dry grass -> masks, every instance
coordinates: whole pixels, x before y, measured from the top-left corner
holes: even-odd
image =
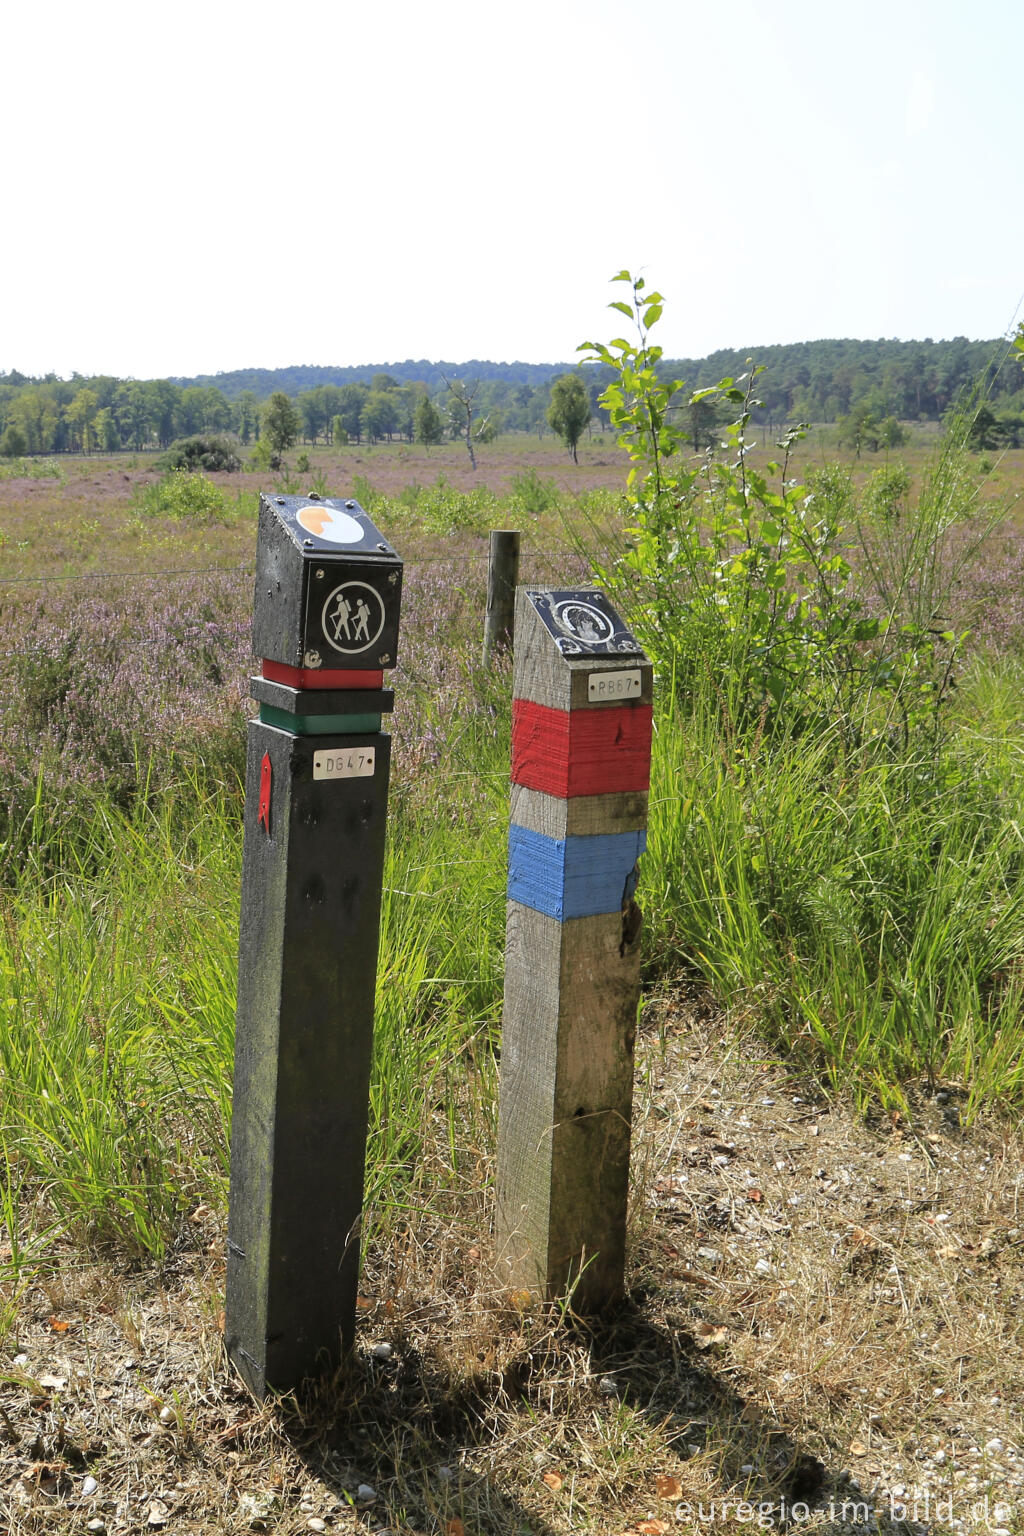
[[[347,1369],[300,1400],[255,1404],[233,1378],[219,1343],[223,1213],[199,1207],[188,1239],[159,1276],[56,1253],[53,1272],[19,1299],[17,1323],[4,1351],[0,1472],[0,1530],[70,1533],[99,1518],[110,1532],[328,1529],[507,1536],[674,1529],[678,1506],[697,1503],[725,1529],[747,1523],[743,1501],[765,1506],[765,1522],[804,1502],[816,1527],[847,1524],[862,1500],[891,1525],[890,1496],[929,1505],[928,1525],[975,1524],[986,1496],[992,1525],[1016,1529],[1024,1504],[1019,1196],[1024,1169],[1020,1139],[999,1123],[962,1128],[955,1098],[942,1091],[917,1105],[914,1121],[867,1124],[768,1057],[746,1033],[677,993],[652,1001],[640,1042],[630,1297],[616,1315],[593,1325],[494,1290],[488,1268],[489,1199],[483,1181],[412,1215],[404,1231],[366,1254],[357,1348]]]

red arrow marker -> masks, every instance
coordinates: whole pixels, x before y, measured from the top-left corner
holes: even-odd
[[[257,823],[264,828],[268,836],[270,835],[270,818],[271,796],[272,768],[269,753],[265,752],[261,761],[260,790]]]

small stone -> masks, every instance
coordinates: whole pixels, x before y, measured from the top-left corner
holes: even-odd
[[[617,1380],[614,1376],[608,1375],[601,1378],[599,1382],[599,1390],[603,1395],[610,1396],[617,1396],[619,1389]]]
[[[90,1475],[84,1478],[81,1491],[84,1497],[90,1497],[98,1491],[99,1487],[98,1481]]]
[[[12,1364],[19,1368],[27,1365],[29,1358],[27,1354],[28,1353],[20,1352],[13,1357]]]
[[[997,1454],[1003,1450],[1003,1442],[999,1437],[994,1437],[985,1443],[985,1451],[990,1454]]]
[[[454,1476],[452,1468],[447,1465],[443,1465],[438,1468],[437,1475],[442,1482],[451,1482]],[[542,1459],[546,1459],[545,1453],[540,1453]]]
[[[702,1246],[697,1248],[697,1257],[702,1259],[709,1264],[719,1264],[722,1260],[722,1255],[720,1251],[709,1247]]]
[[[375,1488],[367,1483],[360,1483],[357,1488],[356,1493],[356,1501],[360,1503],[369,1503],[375,1500],[377,1496]]]
[[[740,1468],[740,1473],[743,1475],[750,1475],[754,1470],[753,1464],[743,1464]]]
[[[933,1464],[940,1465],[946,1461],[946,1453],[940,1449],[935,1452],[932,1457]]]
[[[316,1517],[312,1517],[307,1520],[307,1529],[316,1532],[325,1532],[327,1528],[326,1523],[322,1518]]]
[[[175,1408],[171,1404],[166,1404],[160,1409],[159,1416],[159,1420],[161,1424],[168,1425],[176,1421],[177,1416]]]
[[[86,1529],[94,1536],[105,1536],[106,1530],[106,1526],[104,1520],[99,1517],[95,1517],[87,1523]]]
[[[162,1499],[156,1498],[148,1504],[146,1523],[150,1528],[160,1528],[168,1523],[170,1516],[170,1508]]]
[[[773,1266],[765,1258],[759,1258],[754,1267],[756,1273],[763,1275],[771,1275],[773,1272]]]
[[[393,1354],[393,1348],[391,1344],[387,1342],[381,1342],[373,1346],[372,1353],[373,1357],[380,1361],[385,1361],[390,1359]]]
[[[238,1507],[239,1516],[248,1522],[251,1528],[264,1529],[268,1521],[280,1508],[280,1500],[277,1494],[269,1490],[256,1493],[247,1493],[240,1496]]]

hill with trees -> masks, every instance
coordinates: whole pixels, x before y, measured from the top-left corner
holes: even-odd
[[[270,396],[285,395],[296,411],[297,435],[305,442],[437,440],[439,434],[466,434],[465,393],[472,393],[474,441],[486,441],[501,431],[551,431],[552,388],[574,365],[473,360],[457,364],[420,359],[389,365],[255,369],[186,378],[140,380],[84,376],[31,378],[14,370],[0,376],[0,455],[158,449],[195,434],[233,432],[243,446],[257,441]],[[1008,343],[956,337],[945,341],[827,340],[717,351],[704,358],[664,361],[663,371],[697,389],[745,373],[751,359],[766,366],[756,385],[761,404],[754,417],[774,430],[792,421],[836,423],[849,442],[870,447],[900,442],[900,422],[939,421],[963,393],[980,386],[986,399],[978,419],[981,446],[1018,446],[1024,439],[1024,372],[1007,363]],[[596,426],[608,427],[598,401],[610,373],[592,363],[578,369]],[[692,439],[699,447],[717,425],[711,406],[693,412]]]

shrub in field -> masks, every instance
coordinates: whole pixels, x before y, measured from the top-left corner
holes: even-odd
[[[352,485],[354,498],[364,510],[372,515],[374,509],[379,499],[378,495],[374,490],[367,477],[361,474],[353,476]]]
[[[905,465],[898,463],[876,470],[868,480],[863,496],[862,509],[870,516],[883,519],[895,519],[906,512],[906,502],[911,486],[910,474]]]
[[[204,475],[181,469],[171,469],[161,480],[142,489],[133,503],[134,510],[144,516],[162,516],[176,519],[200,521],[223,521],[227,514],[224,492]]]
[[[262,472],[272,469],[279,469],[282,461],[279,455],[275,454],[267,438],[260,438],[255,443],[248,462],[248,468]]]
[[[442,473],[435,483],[422,489],[416,503],[416,514],[424,529],[430,532],[450,535],[459,532],[482,532],[493,522],[499,507],[497,496],[482,486],[463,493],[451,485]]]
[[[240,469],[241,463],[234,441],[223,436],[201,434],[176,441],[158,461],[159,467],[166,470],[179,470],[213,472],[233,472]]]
[[[559,488],[553,480],[541,477],[533,465],[511,477],[511,485],[514,508],[529,516],[540,516],[556,507],[560,499]]]
[[[0,481],[18,478],[41,479],[53,479],[64,485],[67,474],[56,459],[31,457],[11,459],[0,463]]]

